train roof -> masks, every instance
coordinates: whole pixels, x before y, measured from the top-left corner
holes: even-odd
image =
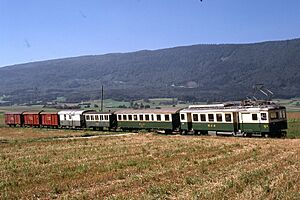
[[[33,114],[35,114],[36,115],[41,113],[42,112],[44,111],[26,111],[21,114],[27,115],[26,114],[28,115]]]
[[[58,114],[59,115],[65,115],[63,114],[72,115],[81,115],[85,112],[91,111],[89,110],[61,110],[63,111],[59,111]]]
[[[58,111],[43,111],[39,114],[58,114]]]
[[[124,109],[116,111],[115,114],[173,114],[177,113],[182,109],[176,108],[163,108],[159,109]]]
[[[5,114],[19,114],[19,115],[23,113],[23,110],[22,112],[18,111],[13,111],[11,112],[5,112]]]
[[[230,104],[222,106],[222,104],[217,104],[212,104],[210,105],[206,105],[190,106],[187,108],[180,111],[181,113],[192,112],[228,112],[247,111],[265,111],[279,109],[286,109],[284,108],[286,107],[275,104],[261,105],[246,106],[240,105],[233,105],[235,104],[229,105]]]
[[[89,111],[84,113],[85,114],[112,114],[115,112],[109,112],[95,111]]]

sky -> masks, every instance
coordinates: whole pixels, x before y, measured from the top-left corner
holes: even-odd
[[[300,0],[202,0],[146,0],[0,0],[0,67],[16,64],[44,60],[85,55],[96,55],[109,53],[137,51],[146,49],[150,50],[180,46],[199,44],[250,43],[263,41],[291,39],[300,37]]]

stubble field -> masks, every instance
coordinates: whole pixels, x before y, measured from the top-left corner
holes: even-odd
[[[34,198],[47,199],[53,198],[66,199],[218,199],[300,199],[300,139],[266,139],[201,136],[158,135],[153,133],[145,133],[114,136],[102,136],[91,138],[82,138],[78,132],[53,130],[52,131],[27,129],[0,128],[0,186],[0,199],[30,199]],[[71,134],[67,137],[61,137],[63,133]]]

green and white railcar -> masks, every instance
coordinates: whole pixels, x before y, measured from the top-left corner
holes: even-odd
[[[231,133],[235,135],[241,134],[245,135],[258,134],[265,136],[274,135],[284,135],[287,128],[286,110],[285,107],[279,106],[275,104],[269,104],[249,106],[238,106],[231,104],[216,104],[212,105],[202,105],[190,106],[186,109],[181,110],[180,113],[181,129],[183,132],[192,131],[199,133],[205,134],[212,130],[217,133]]]
[[[179,130],[180,123],[179,118],[179,110],[181,109],[175,108],[164,108],[162,109],[138,109],[140,110],[132,109],[125,109],[116,111],[115,113],[117,116],[118,126],[120,129],[137,130],[135,129],[157,130],[165,130],[165,132],[171,132],[177,129]]]
[[[116,119],[116,115],[112,112],[101,112],[93,111],[89,111],[85,113],[84,114],[85,121],[86,123],[86,127],[89,128],[97,129],[102,130],[105,128],[108,129],[116,128],[117,123]]]

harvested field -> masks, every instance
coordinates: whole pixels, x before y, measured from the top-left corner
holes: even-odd
[[[37,198],[44,199],[54,198],[97,199],[224,199],[300,199],[300,139],[264,139],[221,137],[170,136],[153,134],[142,134],[114,137],[100,137],[91,139],[71,140],[50,140],[32,140],[35,136],[31,134],[31,140],[15,136],[11,140],[4,134],[18,135],[17,129],[7,129],[0,129],[1,137],[6,137],[9,143],[0,143],[0,198],[21,199]],[[31,129],[23,129],[24,133],[32,131]],[[55,129],[52,134],[56,135]]]

